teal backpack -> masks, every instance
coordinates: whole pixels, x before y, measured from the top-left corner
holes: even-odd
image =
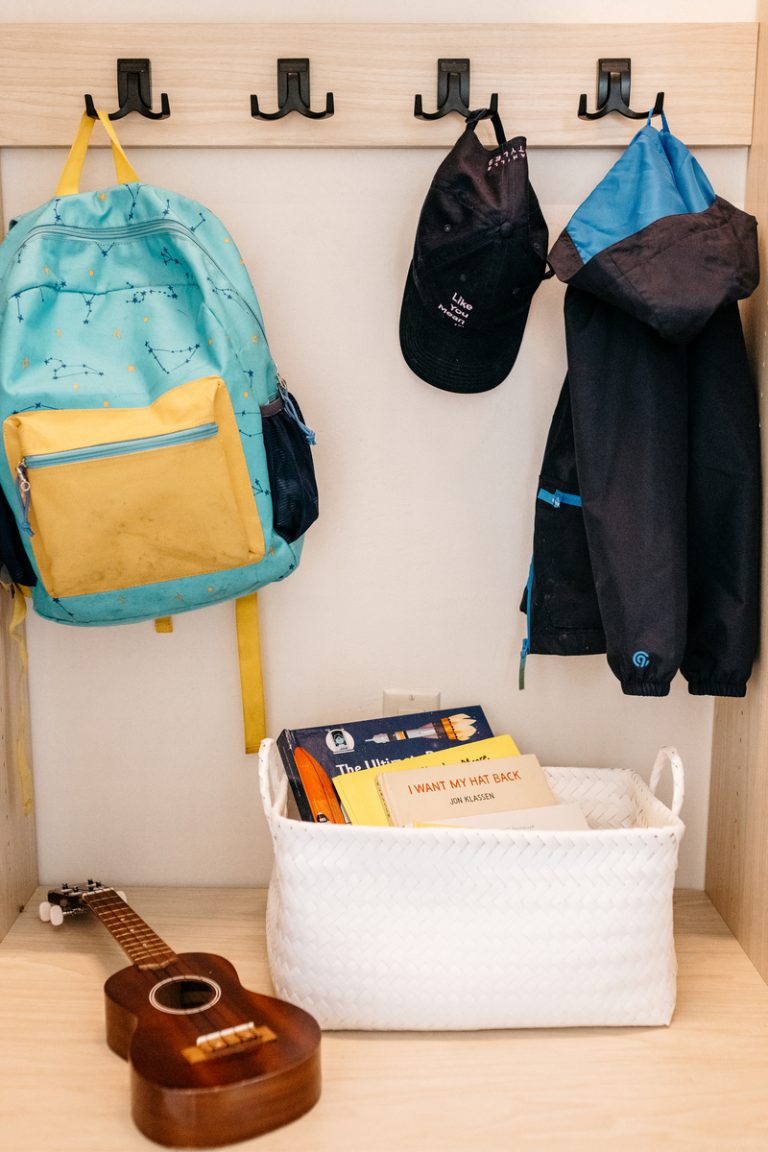
[[[0,485],[15,518],[34,579],[30,592],[35,609],[45,618],[73,625],[103,625],[157,618],[243,596],[292,572],[300,561],[303,534],[318,514],[317,494],[309,444],[314,440],[271,357],[257,299],[240,255],[228,231],[210,210],[191,199],[138,181],[105,114],[98,114],[111,139],[118,184],[98,191],[79,193],[79,178],[94,121],[85,114],[54,198],[15,221],[0,249],[0,422],[3,434]]]
[[[150,619],[239,596],[287,575],[299,562],[303,533],[318,513],[307,430],[270,356],[259,305],[237,248],[222,223],[208,209],[182,196],[137,181],[107,119],[120,183],[101,191],[77,193],[77,182],[93,122],[86,114],[54,199],[16,220],[0,250],[0,407],[4,452],[0,467],[0,483],[15,514],[36,578],[31,597],[39,614],[66,624],[94,625]]]

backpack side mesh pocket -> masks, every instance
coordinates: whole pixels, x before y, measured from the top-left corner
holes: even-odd
[[[318,517],[318,492],[310,447],[315,441],[315,434],[304,424],[301,410],[294,398],[281,383],[279,395],[274,401],[260,407],[274,514],[274,529],[288,544],[298,539]]]

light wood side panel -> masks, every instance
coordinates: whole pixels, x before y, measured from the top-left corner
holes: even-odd
[[[524,133],[532,146],[624,145],[642,123],[613,114],[593,123],[577,119],[578,95],[587,93],[589,111],[595,108],[597,58],[623,56],[632,58],[632,107],[640,111],[652,105],[657,90],[664,90],[672,129],[690,145],[746,145],[750,142],[757,25],[750,23],[728,24],[129,24],[3,24],[0,40],[0,146],[59,146],[71,141],[87,91],[110,112],[116,109],[116,58],[151,58],[154,106],[159,108],[159,93],[168,92],[172,116],[158,123],[133,115],[120,123],[124,143],[154,146],[263,146],[446,147],[457,138],[457,115],[430,123],[413,117],[414,95],[422,94],[426,111],[436,108],[437,58],[468,57],[471,61],[471,105],[481,108],[495,91],[507,134]],[[336,115],[315,122],[294,114],[273,123],[250,118],[250,94],[258,94],[263,111],[276,110],[276,58],[309,56],[312,108],[324,107],[326,91],[335,93]]]
[[[0,733],[0,939],[6,934],[37,885],[37,862],[34,812],[31,807],[31,777],[23,778],[26,771],[31,771],[26,670],[19,647],[9,634],[9,625],[13,606],[11,594],[7,589],[0,588]]]
[[[706,889],[713,903],[767,982],[768,978],[768,607],[763,596],[760,654],[744,700],[718,700],[715,711],[706,878]],[[755,104],[754,136],[749,161],[746,206],[757,218],[762,278],[760,286],[744,307],[745,330],[760,396],[763,437],[762,456],[763,475],[768,477],[768,403],[765,394],[768,383],[768,156],[768,0],[763,0],[763,21],[760,26],[760,44]],[[768,574],[768,501],[764,501],[763,532],[763,588]]]
[[[34,814],[30,806],[32,785],[27,673],[19,645],[11,638],[9,627],[13,609],[13,599],[10,590],[0,587],[0,940],[5,936],[37,884],[36,828]],[[0,234],[3,230],[2,196],[0,189]]]

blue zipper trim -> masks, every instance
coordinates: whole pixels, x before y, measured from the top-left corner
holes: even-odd
[[[518,685],[519,690],[525,689],[525,670],[527,657],[530,651],[531,615],[531,604],[534,573],[533,558],[530,563],[528,580],[526,590],[526,617],[527,633],[522,643],[519,668]]]
[[[279,376],[278,381],[279,392],[282,398],[284,409],[297,425],[303,433],[308,444],[312,447],[316,442],[316,433],[303,422],[298,413],[290,395],[284,380]]]
[[[20,466],[25,470],[43,467],[102,459],[132,454],[139,452],[193,443],[211,438],[217,434],[219,426],[215,423],[208,423],[188,429],[146,437],[100,444],[56,452],[30,455],[25,457]]]
[[[525,673],[527,657],[530,652],[532,590],[534,578],[534,567],[532,558],[530,566],[526,592],[526,612],[527,634],[523,640],[520,655],[518,682],[519,691],[525,689]],[[553,492],[541,487],[536,497],[554,508],[558,508],[563,504],[576,507],[582,507],[582,500],[580,496],[563,492],[557,489]]]
[[[563,504],[579,507],[583,506],[581,496],[563,492],[558,489],[553,493],[541,487],[537,494],[537,498],[547,503],[556,508]]]
[[[15,485],[21,508],[20,528],[30,537],[34,535],[29,519],[29,509],[31,498],[31,488],[27,473],[30,469],[105,459],[134,454],[141,452],[195,443],[212,438],[218,433],[218,424],[211,422],[188,429],[129,440],[117,441],[56,452],[33,454],[22,459],[17,466]]]
[[[19,500],[22,514],[21,517],[20,527],[30,537],[34,535],[29,520],[30,486],[26,473],[26,469],[21,461],[16,467],[15,482],[15,487]]]

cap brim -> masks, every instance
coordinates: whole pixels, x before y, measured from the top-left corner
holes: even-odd
[[[531,301],[527,301],[520,311],[493,329],[477,334],[449,329],[443,320],[425,307],[415,287],[412,263],[407,276],[401,309],[399,333],[402,353],[410,369],[427,383],[444,390],[463,393],[475,393],[489,390],[500,384],[509,374],[515,362],[523,336]]]

